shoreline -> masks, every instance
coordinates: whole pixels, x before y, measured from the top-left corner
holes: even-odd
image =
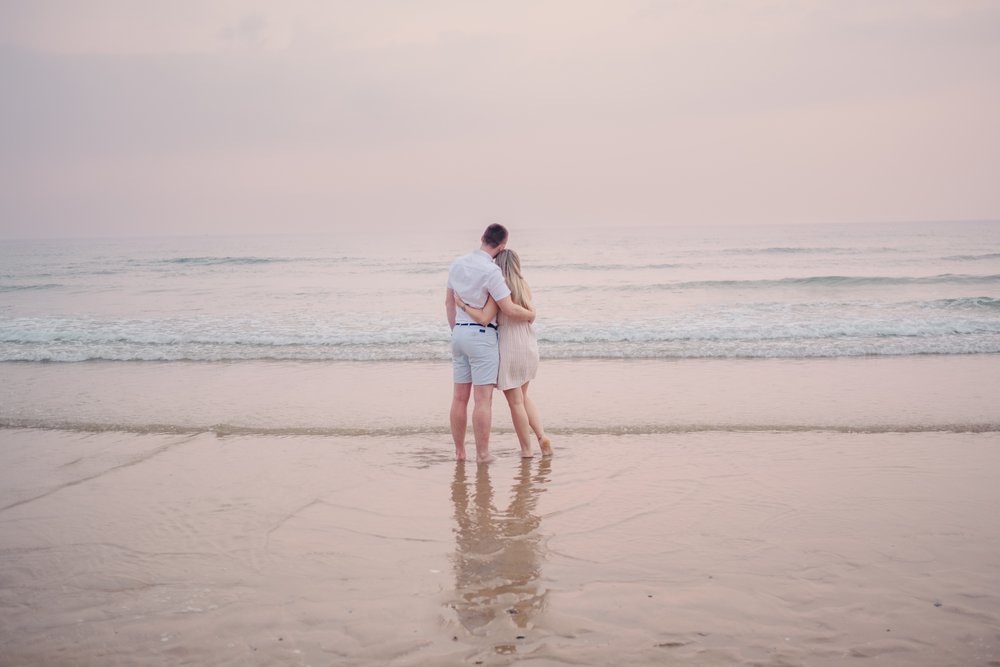
[[[319,427],[286,427],[282,428],[242,427],[237,425],[181,426],[159,424],[149,425],[135,425],[108,423],[67,423],[51,422],[40,424],[15,420],[0,421],[0,430],[23,430],[56,431],[85,434],[114,433],[141,435],[213,435],[219,438],[239,436],[305,437],[328,438],[361,437],[450,436],[449,427],[372,430]],[[676,435],[706,433],[767,433],[778,434],[801,433],[858,434],[907,434],[930,433],[985,434],[1000,433],[1000,423],[982,423],[907,425],[900,424],[856,425],[736,424],[724,426],[701,424],[683,424],[668,426],[643,426],[621,427],[614,430],[598,428],[546,428],[547,432],[561,436],[605,436],[611,438],[647,435]],[[490,432],[495,435],[514,435],[513,427],[494,427]],[[471,440],[472,430],[470,426],[467,431]]]

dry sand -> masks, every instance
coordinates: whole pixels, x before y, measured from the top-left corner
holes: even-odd
[[[535,665],[679,664],[706,665],[1000,665],[1000,484],[1000,438],[997,433],[713,432],[559,436],[556,459],[519,461],[509,434],[494,438],[499,460],[487,468],[453,463],[441,434],[374,437],[101,433],[6,428],[0,436],[0,665],[499,665],[521,661]]]

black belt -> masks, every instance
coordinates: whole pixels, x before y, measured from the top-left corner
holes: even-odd
[[[477,326],[481,327],[485,325],[483,325],[476,323],[468,323],[460,322],[455,324],[458,326]],[[491,328],[497,329],[497,325],[490,323],[484,326]]]

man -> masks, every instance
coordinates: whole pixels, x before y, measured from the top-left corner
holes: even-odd
[[[470,395],[474,398],[473,427],[478,463],[489,463],[494,459],[489,453],[489,440],[492,417],[492,393],[497,380],[499,361],[496,320],[484,326],[475,322],[464,312],[456,308],[455,293],[467,304],[480,308],[486,305],[488,297],[492,296],[501,311],[510,318],[533,321],[536,313],[513,302],[499,267],[491,260],[506,246],[508,232],[502,224],[490,224],[482,236],[480,249],[456,259],[450,266],[446,295],[446,312],[452,335],[454,390],[450,414],[450,425],[458,461],[466,460],[465,443]]]

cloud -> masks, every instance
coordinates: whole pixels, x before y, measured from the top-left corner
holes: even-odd
[[[0,85],[13,92],[0,111],[0,224],[25,229],[115,230],[165,224],[285,230],[297,224],[310,229],[338,216],[379,222],[411,217],[439,219],[506,207],[539,219],[624,218],[639,222],[803,221],[1000,216],[1000,197],[990,182],[1000,168],[1000,138],[994,119],[1000,110],[999,8],[989,2],[761,2],[732,4],[681,2],[538,2],[482,3],[176,2],[6,2],[0,12]],[[943,167],[960,167],[963,182],[954,185]]]

